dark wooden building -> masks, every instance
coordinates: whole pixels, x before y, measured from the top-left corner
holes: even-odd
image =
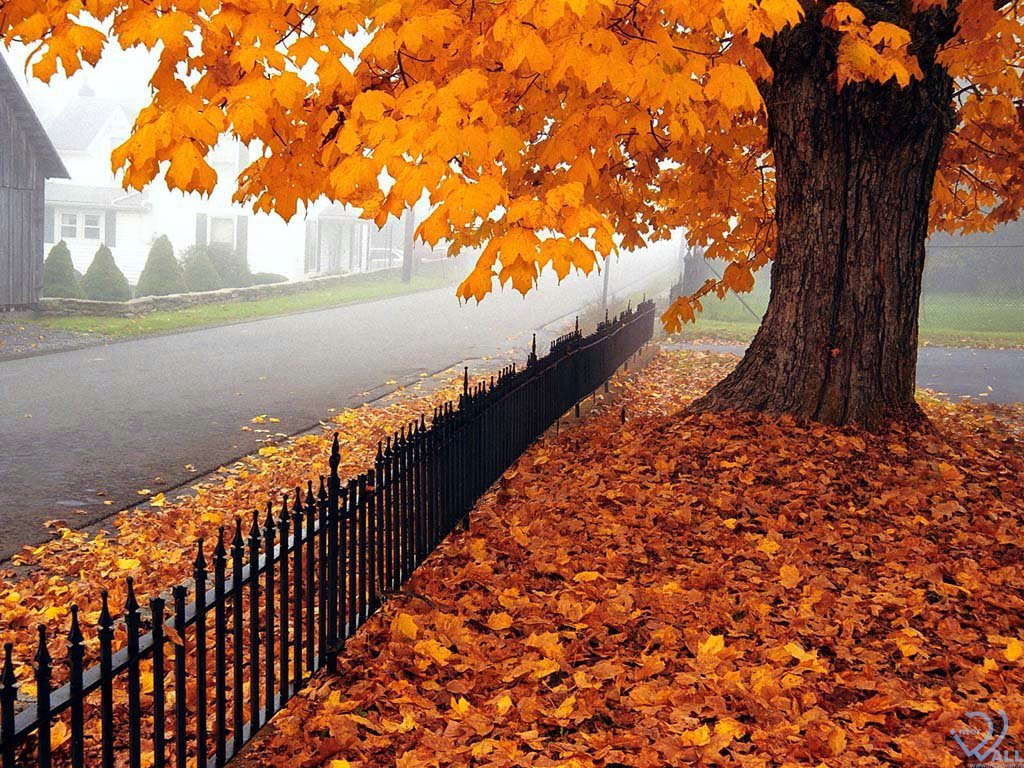
[[[0,56],[0,310],[28,306],[37,302],[42,292],[42,279],[44,231],[44,187],[47,178],[68,178],[68,173],[27,99],[2,56]]]

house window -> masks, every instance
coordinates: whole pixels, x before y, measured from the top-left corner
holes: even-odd
[[[210,242],[234,247],[235,222],[233,218],[222,218],[212,217],[210,220]]]
[[[61,228],[60,226],[61,237],[63,240],[74,239],[78,238],[78,215],[74,213],[61,212],[60,216]]]
[[[83,239],[87,240],[98,241],[101,239],[101,216],[98,214],[84,214],[83,219]]]

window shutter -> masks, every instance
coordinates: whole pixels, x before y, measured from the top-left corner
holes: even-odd
[[[235,249],[237,254],[247,260],[248,254],[248,234],[247,230],[248,220],[247,216],[238,216],[236,222],[236,237],[235,239],[236,245]]]
[[[44,213],[44,241],[47,243],[56,243],[55,232],[56,209],[52,206],[46,206]]]
[[[201,213],[196,215],[196,231],[195,244],[198,246],[206,246],[208,241],[207,231],[208,225],[208,218],[206,214]]]
[[[116,247],[117,243],[117,212],[114,210],[107,210],[105,213],[105,244],[110,248]]]

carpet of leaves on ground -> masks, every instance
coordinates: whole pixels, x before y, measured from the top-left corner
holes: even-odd
[[[340,473],[343,478],[356,475],[372,465],[378,440],[433,408],[434,404],[456,397],[461,388],[461,373],[449,370],[407,387],[402,387],[378,404],[345,410],[324,423],[321,430],[284,441],[271,437],[258,452],[194,484],[189,494],[172,499],[158,493],[144,507],[119,513],[108,522],[115,535],[57,527],[57,538],[34,548],[26,548],[13,559],[14,568],[0,569],[0,643],[13,642],[22,698],[33,699],[32,665],[39,622],[48,625],[52,637],[65,637],[70,621],[69,606],[79,605],[89,661],[94,659],[99,648],[94,629],[99,619],[101,589],[109,590],[111,611],[120,616],[126,597],[125,577],[132,576],[139,598],[158,594],[179,583],[189,583],[198,538],[215,541],[219,526],[234,527],[236,516],[242,515],[247,529],[253,513],[264,511],[268,499],[280,500],[282,492],[329,472],[328,459],[333,432],[339,432],[341,453]],[[55,640],[49,649],[57,660],[56,681],[63,682],[66,643]],[[123,647],[128,635],[121,624],[114,639],[115,648]],[[273,416],[259,415],[252,420],[257,425],[273,424]],[[253,432],[261,427],[245,427]]]
[[[445,766],[674,766],[690,764],[761,766],[956,766],[964,759],[947,734],[971,710],[1005,710],[1019,745],[1024,714],[1022,499],[1024,409],[923,400],[931,428],[898,428],[876,435],[751,415],[678,415],[679,408],[728,371],[736,358],[678,351],[660,355],[614,407],[597,410],[579,426],[538,443],[478,505],[470,532],[453,536],[348,644],[337,676],[318,675],[253,746],[242,765],[345,768]]]

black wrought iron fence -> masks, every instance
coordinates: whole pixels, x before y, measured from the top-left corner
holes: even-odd
[[[647,300],[584,337],[577,329],[553,342],[549,354],[538,359],[535,345],[525,368],[506,367],[488,381],[470,387],[467,375],[460,399],[434,409],[429,427],[422,416],[379,445],[374,466],[354,479],[340,479],[337,434],[331,454],[329,473],[254,515],[248,527],[239,519],[231,532],[223,529],[211,550],[199,540],[192,585],[179,585],[141,607],[129,578],[123,616],[115,621],[105,593],[98,623],[98,659],[89,665],[77,610],[73,606],[66,669],[55,670],[46,629],[41,625],[34,667],[35,701],[20,711],[13,648],[7,644],[0,683],[0,767],[68,765],[77,768],[223,766],[321,667],[333,670],[344,643],[455,527],[465,523],[473,504],[528,446],[563,414],[597,388],[653,336],[654,304]],[[54,689],[55,672],[67,682]]]

